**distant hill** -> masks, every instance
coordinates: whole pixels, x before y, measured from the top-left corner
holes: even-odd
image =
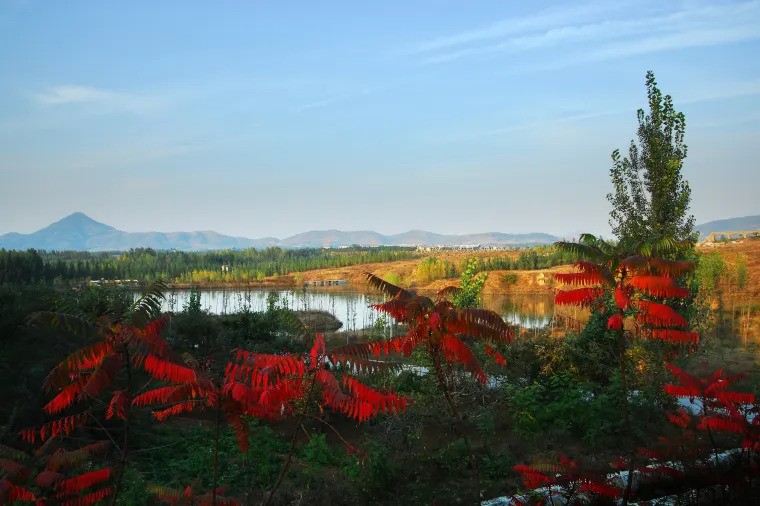
[[[49,250],[118,251],[141,247],[149,247],[154,249],[199,250],[238,249],[253,247],[260,248],[275,246],[286,248],[364,246],[390,246],[413,245],[444,246],[471,244],[510,246],[525,246],[551,243],[559,239],[549,234],[540,233],[522,234],[509,234],[493,232],[463,235],[444,235],[418,230],[388,236],[372,231],[345,231],[333,230],[304,232],[281,240],[270,237],[255,239],[227,236],[212,231],[163,233],[159,232],[146,232],[132,233],[121,231],[95,220],[80,212],[76,212],[42,229],[30,234],[11,233],[0,236],[0,248],[22,250],[30,248]]]
[[[754,215],[713,221],[695,226],[695,231],[700,233],[700,239],[704,239],[708,235],[713,232],[742,231],[747,231],[760,230],[760,215]]]
[[[254,241],[250,239],[226,236],[212,231],[163,233],[155,232],[128,233],[96,221],[81,212],[76,212],[42,229],[30,234],[11,233],[0,236],[0,247],[8,249],[78,250],[87,251],[117,251],[140,247],[148,247],[156,249],[201,250],[258,247],[266,246],[276,242],[276,239]]]

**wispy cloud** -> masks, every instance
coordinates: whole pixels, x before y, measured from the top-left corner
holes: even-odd
[[[461,131],[443,135],[437,135],[427,140],[434,144],[449,144],[470,142],[485,138],[506,136],[518,132],[540,131],[553,126],[559,127],[570,124],[576,127],[593,120],[627,115],[634,119],[634,108],[617,107],[617,108],[589,109],[585,111],[567,114],[554,114],[538,117],[534,119],[490,129]],[[675,102],[676,108],[680,109],[689,104],[710,103],[756,96],[760,95],[760,80],[741,81],[729,80],[720,80],[687,90],[683,94],[679,93]],[[703,122],[691,124],[694,126],[705,127],[736,125],[736,120],[733,116],[729,119],[710,123]],[[741,118],[742,123],[750,123],[757,120],[759,116],[750,112]]]
[[[295,113],[302,113],[311,110],[329,107],[342,102],[361,98],[386,91],[407,82],[407,78],[401,78],[390,81],[380,82],[369,85],[362,85],[346,84],[342,86],[349,90],[324,98],[305,103],[295,109]]]
[[[338,101],[342,98],[346,97],[346,95],[342,96],[338,96],[315,101],[307,103],[298,108],[296,112],[303,112],[312,109],[324,108]]]
[[[601,2],[592,4],[566,6],[545,10],[536,14],[518,17],[503,19],[487,25],[421,42],[410,48],[409,52],[415,54],[430,53],[487,41],[502,39],[512,35],[544,30],[585,20],[592,16],[626,7],[626,5],[620,3],[616,5],[611,2]]]
[[[35,95],[38,101],[43,104],[50,104],[54,105],[63,104],[89,102],[97,102],[113,98],[114,94],[109,92],[91,87],[84,86],[64,85],[62,86],[56,86]]]
[[[754,0],[742,2],[713,5],[686,3],[679,8],[669,9],[666,3],[664,8],[620,9],[620,4],[607,8],[602,5],[589,5],[557,8],[534,15],[500,21],[494,24],[419,43],[411,48],[409,53],[421,58],[423,64],[440,64],[466,58],[488,55],[534,54],[541,49],[550,50],[560,56],[556,63],[550,63],[548,67],[566,66],[592,60],[604,60],[633,55],[736,42],[760,38],[760,2]]]
[[[54,86],[32,94],[32,100],[38,104],[47,107],[52,107],[76,105],[83,107],[87,112],[98,114],[123,113],[146,114],[152,112],[166,104],[165,98],[159,95],[151,95],[120,92],[88,86],[67,84]]]

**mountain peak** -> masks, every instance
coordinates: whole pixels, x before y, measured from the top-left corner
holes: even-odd
[[[40,230],[40,232],[44,230],[55,230],[69,233],[90,235],[96,233],[115,231],[116,229],[110,226],[95,220],[82,212],[75,212]]]
[[[65,217],[61,220],[78,219],[85,219],[94,221],[94,220],[84,213],[80,211],[76,211]]]

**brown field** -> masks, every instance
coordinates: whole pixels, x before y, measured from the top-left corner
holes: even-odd
[[[697,250],[705,254],[715,250],[722,256],[730,272],[734,268],[740,255],[744,255],[746,259],[749,280],[746,288],[736,295],[740,296],[746,303],[756,303],[760,302],[760,239],[748,239],[746,240],[736,241],[729,243],[719,243],[714,246],[699,246]],[[723,288],[731,289],[731,286]]]
[[[414,271],[425,258],[432,257],[451,262],[458,266],[467,259],[474,257],[486,259],[490,258],[519,257],[519,251],[442,251],[440,252],[431,252],[417,259],[404,260],[393,262],[368,264],[330,269],[313,270],[287,276],[298,286],[307,281],[346,279],[353,288],[363,288],[367,286],[365,273],[369,272],[385,279],[400,278],[402,286],[426,293],[435,292],[447,286],[460,284],[459,278],[440,279],[422,283],[415,279]],[[563,266],[554,268],[526,271],[505,271],[497,270],[488,272],[488,279],[484,288],[485,294],[547,294],[552,292],[552,273],[567,271],[571,268]],[[512,284],[503,278],[508,273],[515,274],[518,280]]]
[[[363,289],[367,287],[365,273],[370,272],[382,278],[400,280],[401,285],[424,293],[433,293],[446,286],[459,284],[459,278],[440,279],[424,282],[415,279],[415,270],[425,258],[432,257],[451,262],[458,266],[468,258],[476,257],[485,259],[509,257],[516,258],[520,255],[518,251],[433,251],[416,259],[402,260],[393,262],[364,264],[339,268],[321,269],[268,278],[260,282],[251,283],[246,286],[264,288],[290,288],[301,287],[306,281],[347,280],[352,289]],[[571,266],[561,266],[548,269],[513,271],[489,271],[483,294],[510,294],[521,295],[554,293],[555,284],[551,274],[558,272],[567,272],[571,270]],[[720,244],[713,247],[697,246],[700,252],[717,251],[724,259],[729,271],[735,266],[738,256],[743,254],[747,260],[749,280],[746,288],[740,292],[734,289],[728,295],[736,299],[739,304],[760,304],[760,240],[746,240]],[[337,286],[336,290],[346,288]]]

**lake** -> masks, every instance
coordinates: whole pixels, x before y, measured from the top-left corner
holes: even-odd
[[[372,326],[381,314],[370,306],[384,301],[384,295],[368,294],[356,291],[282,290],[233,289],[225,290],[213,289],[200,291],[202,308],[213,314],[228,314],[235,313],[247,308],[252,311],[265,311],[271,299],[276,305],[296,310],[325,310],[336,316],[343,324],[343,330],[354,330]],[[484,306],[498,313],[509,323],[519,325],[526,328],[537,328],[545,326],[550,322],[554,310],[553,297],[534,295],[529,296],[489,295],[483,298]],[[191,290],[174,290],[166,293],[163,309],[175,312],[181,311],[187,304]]]

